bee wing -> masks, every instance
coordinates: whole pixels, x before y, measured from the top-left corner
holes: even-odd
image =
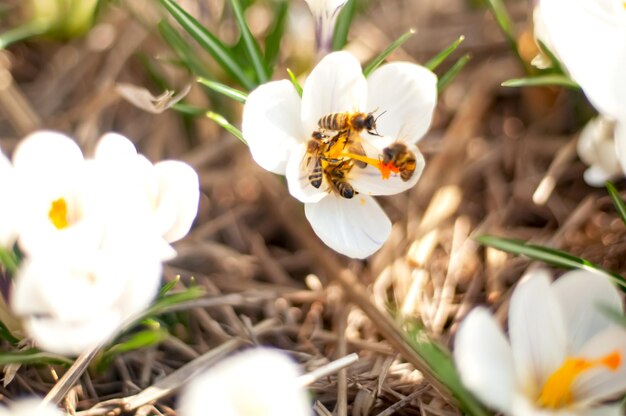
[[[302,202],[307,203],[312,203],[317,202],[327,195],[326,192],[328,185],[324,177],[322,177],[322,185],[318,188],[313,186],[310,179],[315,163],[314,159],[307,150],[306,145],[302,145],[292,153],[288,161],[286,169],[286,177],[290,193],[296,198]]]
[[[366,156],[366,154],[365,150],[361,141],[355,141],[348,146],[348,151],[351,153],[358,154],[356,155]],[[368,164],[362,161],[355,160],[355,165],[362,169],[366,167],[367,165]]]

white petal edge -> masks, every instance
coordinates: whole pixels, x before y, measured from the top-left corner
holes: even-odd
[[[311,72],[303,87],[301,117],[304,129],[309,137],[313,131],[318,130],[318,122],[321,117],[328,114],[338,112],[348,112],[361,111],[365,108],[367,96],[367,84],[362,72],[360,64],[356,58],[349,52],[333,52],[324,57]]]
[[[83,161],[83,156],[81,151],[77,144],[71,139],[65,135],[57,132],[49,131],[38,131],[24,138],[17,147],[13,155],[13,165],[19,171],[46,173],[50,170],[69,169]],[[45,175],[41,175],[45,180]]]
[[[584,345],[577,355],[583,357],[591,359],[603,357],[614,352],[618,352],[620,356],[620,364],[616,371],[611,371],[605,367],[599,367],[581,374],[574,384],[572,388],[575,401],[598,403],[604,400],[616,397],[619,393],[623,394],[626,390],[626,331],[620,327],[614,326],[603,331],[595,336]]]
[[[420,177],[425,166],[425,161],[423,155],[415,145],[407,144],[408,150],[414,153],[416,160],[416,168],[411,178],[407,182],[403,181],[399,174],[392,173],[388,179],[383,179],[380,170],[370,165],[363,169],[356,166],[351,170],[349,177],[349,181],[355,190],[363,194],[372,195],[392,195],[400,193],[412,188],[416,184]],[[368,150],[368,156],[378,158],[382,152],[378,152],[372,156]]]
[[[117,133],[105,133],[99,140],[94,153],[94,157],[99,160],[104,160],[113,163],[120,163],[120,161],[124,161],[124,163],[133,163],[138,155],[135,146],[129,139],[122,135]]]
[[[513,293],[509,308],[509,331],[518,381],[532,396],[536,396],[550,374],[559,368],[566,356],[567,352],[565,324],[560,306],[550,286],[550,275],[544,270],[536,270],[528,273],[518,284]]]
[[[566,273],[552,284],[552,288],[562,310],[567,332],[569,352],[577,351],[590,339],[595,335],[613,324],[612,320],[601,311],[601,307],[606,306],[619,311],[623,310],[620,296],[617,290],[606,275],[583,270],[577,270]]]
[[[395,62],[380,67],[368,77],[368,96],[367,111],[377,111],[380,116],[377,120],[377,129],[380,134],[407,143],[415,143],[421,139],[430,127],[437,100],[437,76],[429,70],[421,66],[406,62]]]
[[[254,348],[227,358],[193,379],[182,393],[178,410],[181,416],[196,416],[204,414],[213,414],[223,416],[236,416],[254,414],[280,416],[309,416],[311,412],[308,396],[305,389],[296,382],[300,373],[296,364],[287,356],[277,350],[266,348]]]
[[[593,105],[602,113],[617,118],[626,117],[626,109],[623,104],[626,99],[626,85],[623,81],[623,69],[626,65],[626,12],[620,2],[612,0],[569,0],[565,6],[563,0],[541,0],[541,12],[547,32],[556,53],[575,81],[579,84]]]
[[[615,128],[615,147],[618,159],[622,169],[622,173],[626,173],[626,119],[617,121]]]
[[[346,199],[332,194],[317,203],[305,204],[305,214],[315,232],[324,243],[334,250],[349,257],[362,259],[372,254],[382,246],[391,232],[391,222],[376,201],[371,197],[359,194],[350,199]]]
[[[509,414],[513,405],[513,396],[516,388],[513,358],[511,348],[501,329],[490,313],[485,308],[477,307],[463,321],[455,338],[454,351],[454,359],[464,385],[482,401],[490,407]]]
[[[253,158],[260,166],[269,171],[279,174],[284,175],[291,148],[304,140],[305,134],[301,126],[300,113],[300,98],[293,85],[287,80],[266,83],[253,90],[249,95],[243,110],[242,123],[242,133],[249,146]]]
[[[33,397],[20,399],[12,403],[7,407],[0,406],[0,416],[64,416],[65,414],[49,403],[44,404],[41,399]]]
[[[156,209],[154,215],[160,225],[164,227],[161,231],[163,238],[168,242],[174,242],[184,237],[188,233],[197,214],[200,194],[198,176],[194,169],[186,163],[178,161],[164,161],[156,164],[154,169],[159,187]]]
[[[290,156],[287,166],[285,175],[287,180],[289,192],[295,198],[304,203],[316,203],[328,195],[328,185],[325,177],[322,178],[322,182],[319,188],[315,188],[311,183],[309,176],[313,166],[306,167],[303,161],[306,154],[307,146],[305,142],[299,146],[295,147]],[[313,160],[309,163],[313,164]]]

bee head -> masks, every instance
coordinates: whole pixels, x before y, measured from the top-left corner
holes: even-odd
[[[384,111],[379,115],[376,118],[374,115],[375,110],[367,114],[363,123],[365,128],[369,134],[375,135],[377,136],[381,136],[378,132],[376,128],[376,123],[378,118],[383,115],[386,111]]]

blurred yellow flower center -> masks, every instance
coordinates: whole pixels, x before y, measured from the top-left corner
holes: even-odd
[[[544,385],[538,400],[538,404],[544,408],[557,409],[571,404],[573,400],[571,388],[575,380],[583,373],[589,370],[600,367],[605,367],[611,371],[616,371],[620,366],[622,362],[622,358],[619,352],[616,351],[596,359],[591,359],[571,357],[567,358],[557,370],[549,376]]]
[[[68,227],[69,224],[68,219],[68,212],[67,203],[64,198],[60,198],[52,202],[48,215],[50,220],[56,228],[60,230]]]

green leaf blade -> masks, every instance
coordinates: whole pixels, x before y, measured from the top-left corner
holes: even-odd
[[[415,33],[415,29],[410,29],[393,42],[366,66],[363,71],[364,76],[366,77],[377,68],[381,65],[384,60],[393,52],[401,46]]]
[[[433,71],[454,52],[464,40],[466,38],[462,35],[450,45],[428,61],[423,65],[427,68],[432,71]]]
[[[568,77],[562,74],[549,74],[532,77],[520,78],[504,81],[501,85],[505,87],[526,87],[549,86],[555,86],[564,87],[572,89],[580,89],[579,85]]]
[[[228,72],[243,86],[250,91],[257,85],[246,73],[244,69],[235,58],[227,47],[216,37],[205,28],[194,18],[183,9],[173,0],[160,0],[161,3],[177,22],[219,63],[222,68]]]
[[[247,94],[241,91],[218,82],[201,77],[197,79],[199,83],[225,96],[241,103],[245,103],[247,98]]]
[[[246,21],[240,1],[241,0],[231,0],[236,20],[246,47],[247,54],[251,61],[259,82],[262,83],[266,83],[269,79],[269,77],[265,62],[261,54],[259,46],[254,38]]]
[[[332,47],[334,51],[342,50],[347,43],[348,35],[352,22],[356,14],[356,0],[348,0],[340,12],[335,25]]]
[[[618,191],[611,181],[607,181],[605,185],[615,207],[622,221],[626,224],[626,204],[620,195]]]
[[[559,250],[527,243],[523,241],[508,239],[485,235],[475,238],[480,244],[518,255],[523,255],[532,259],[542,261],[551,265],[568,269],[578,269],[590,271],[603,274],[611,278],[615,283],[623,288],[626,288],[626,280],[618,274],[603,269],[599,266],[589,261],[575,256],[569,253]]]
[[[265,39],[265,64],[269,71],[270,76],[274,73],[274,68],[278,59],[280,49],[280,45],[285,31],[288,13],[289,1],[287,0],[278,2],[275,8],[274,13],[275,18],[273,26],[270,32]]]
[[[469,62],[471,58],[470,54],[466,54],[459,59],[438,81],[437,86],[439,92],[443,91],[465,66]]]

